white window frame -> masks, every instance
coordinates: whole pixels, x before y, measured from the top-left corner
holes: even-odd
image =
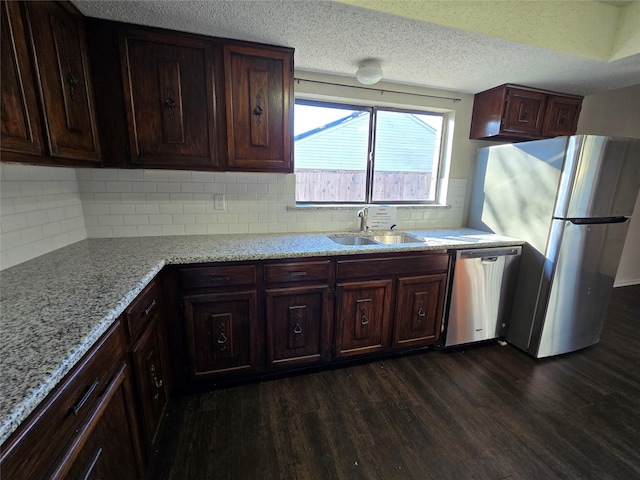
[[[455,122],[455,110],[407,103],[373,101],[360,98],[356,99],[348,97],[307,93],[296,93],[294,102],[300,100],[307,102],[322,104],[322,103],[353,108],[371,108],[376,107],[384,110],[407,111],[425,114],[443,115],[443,123],[441,137],[440,153],[438,161],[438,173],[436,183],[435,201],[418,202],[393,202],[389,201],[348,203],[344,202],[296,202],[296,207],[305,208],[305,207],[322,208],[356,207],[379,204],[394,205],[401,207],[447,207],[447,196],[448,184],[451,162],[451,156],[453,141],[453,134]],[[408,92],[406,96],[410,99],[412,95]]]

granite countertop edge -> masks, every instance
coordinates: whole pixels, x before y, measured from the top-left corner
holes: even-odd
[[[464,228],[430,230],[409,230],[405,232],[427,239],[427,243],[416,244],[345,246],[330,241],[328,232],[314,233],[219,235],[90,239],[84,240],[0,272],[1,291],[0,354],[0,444],[4,443],[116,320],[165,265],[323,256],[330,256],[521,245],[522,240]],[[337,232],[338,236],[359,235],[357,232]],[[43,350],[48,356],[43,360]]]

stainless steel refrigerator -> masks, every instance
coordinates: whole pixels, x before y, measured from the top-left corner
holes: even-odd
[[[573,351],[598,343],[625,239],[640,186],[640,140],[588,135],[566,137],[481,148],[478,152],[469,219],[470,227],[516,237],[528,242],[523,249],[512,310],[505,340],[535,357],[545,357]]]

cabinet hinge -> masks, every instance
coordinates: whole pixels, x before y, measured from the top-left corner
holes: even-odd
[[[131,161],[131,154],[130,145],[127,143],[125,146],[125,151],[126,159],[129,161]]]

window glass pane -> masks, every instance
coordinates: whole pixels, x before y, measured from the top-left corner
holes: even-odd
[[[440,148],[443,120],[441,115],[400,112],[379,110],[376,119],[376,131],[374,157],[374,173],[372,193],[372,200],[377,202],[386,201],[392,202],[435,201],[436,187],[440,155]]]
[[[366,182],[370,113],[366,110],[351,109],[343,107],[339,108],[323,105],[308,105],[296,103],[294,112],[295,124],[294,128],[295,146],[296,202],[366,202]]]

